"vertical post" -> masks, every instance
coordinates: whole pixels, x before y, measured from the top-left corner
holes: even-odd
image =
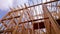
[[[44,22],[45,27],[46,29],[46,33],[48,34],[52,33],[50,31],[50,24],[49,19],[45,19]],[[44,18],[48,17],[47,13],[45,11],[44,14]]]
[[[48,16],[51,23],[51,25],[54,30],[56,34],[60,34],[60,30],[56,21],[56,19],[55,21],[51,14],[48,10],[46,5],[45,4],[41,5],[43,6],[43,10]],[[47,25],[48,25],[48,24],[47,23]]]

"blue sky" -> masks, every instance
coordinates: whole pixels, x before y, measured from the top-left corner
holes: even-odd
[[[7,11],[9,10],[0,10],[0,19],[7,13],[9,13]]]
[[[7,12],[8,14],[9,8],[10,6],[11,8],[12,4],[12,0],[0,0],[0,20]]]

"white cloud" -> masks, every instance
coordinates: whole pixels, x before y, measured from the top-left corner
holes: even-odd
[[[12,6],[12,1],[14,0],[0,0],[0,8],[1,10],[5,10],[9,8],[9,6]]]
[[[28,0],[14,0],[14,4],[17,6],[18,5],[23,5],[23,4],[28,2]]]
[[[16,7],[18,5],[20,5],[28,2],[28,0],[0,0],[0,9],[3,10],[9,9],[9,7],[11,7],[15,6]]]

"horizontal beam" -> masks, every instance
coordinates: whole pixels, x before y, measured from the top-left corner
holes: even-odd
[[[14,31],[10,29],[8,30],[0,30],[0,34],[6,32],[10,32]]]
[[[1,20],[0,21],[10,20],[14,18],[20,18],[20,16],[14,16],[16,17],[5,18]],[[31,17],[41,16],[44,14],[37,14],[39,15],[37,15]]]
[[[52,3],[53,2],[57,2],[55,1],[49,1],[51,2],[47,2],[38,4],[31,6],[27,7],[27,5],[25,8],[19,9],[13,11],[14,12],[20,11],[25,9],[37,6],[44,4]],[[12,13],[12,10],[11,12],[8,13]]]
[[[30,22],[39,21],[37,20],[41,20],[50,19],[48,17],[46,18],[44,18],[32,20],[28,21],[20,22],[19,24]]]
[[[22,23],[28,22],[35,21],[41,20],[48,19],[48,16],[47,18],[43,18],[37,19],[32,20],[23,22]],[[5,19],[1,20],[1,22],[6,20],[10,20],[14,18],[7,18],[9,19]],[[18,17],[13,17],[15,18],[19,18],[21,16],[16,16]]]

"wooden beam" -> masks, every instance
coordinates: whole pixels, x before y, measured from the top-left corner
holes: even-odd
[[[42,18],[38,19],[29,20],[28,22],[35,21],[47,19],[49,18],[47,16],[46,18]],[[26,23],[28,21],[23,21],[25,22],[20,22],[22,23]],[[1,22],[5,20],[4,18]],[[11,19],[13,18],[8,18]],[[17,18],[16,16],[15,18]],[[19,16],[18,15],[18,17],[19,17]]]
[[[14,10],[14,12],[20,11],[25,9],[37,6],[44,4],[46,4],[58,1],[59,0],[54,0],[56,1],[51,1],[43,3],[38,4],[31,6],[20,9]],[[11,13],[13,12],[8,12]]]
[[[48,9],[47,10],[47,6],[44,4],[41,6],[43,7],[43,11],[47,14],[51,23],[51,25],[56,33],[56,34],[60,34],[60,31],[59,26],[56,21],[52,16]]]

